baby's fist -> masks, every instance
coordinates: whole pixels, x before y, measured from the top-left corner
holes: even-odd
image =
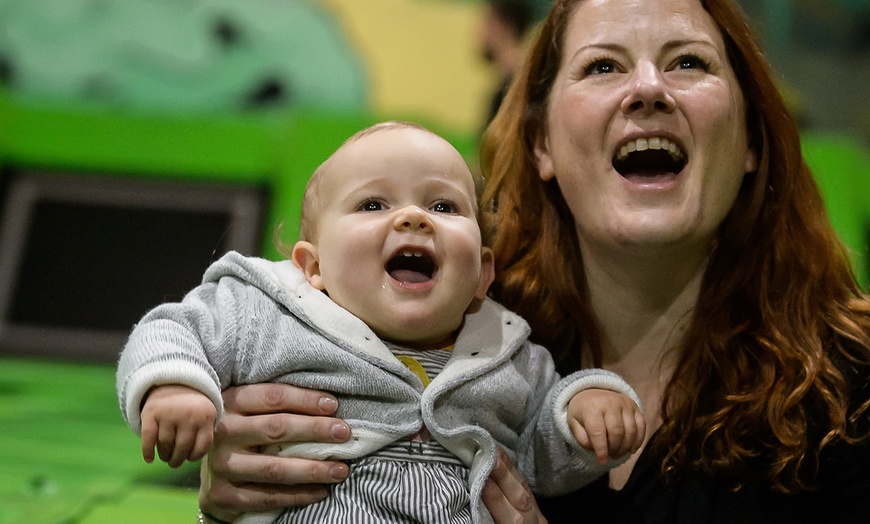
[[[210,399],[201,393],[188,387],[176,385],[158,386],[152,390],[147,397],[141,413],[142,427],[142,448],[144,460],[149,463],[153,461],[155,444],[159,458],[174,468],[179,466],[186,460],[194,461],[202,458],[208,451],[213,441],[214,427],[217,416],[216,408]]]
[[[609,458],[615,459],[638,450],[643,443],[646,430],[645,420],[636,403],[627,396],[613,391],[601,389],[589,389],[580,392],[571,399],[568,406],[568,424],[579,444],[583,447],[594,452],[600,464],[607,464]]]

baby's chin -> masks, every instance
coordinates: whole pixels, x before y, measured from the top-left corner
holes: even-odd
[[[406,329],[398,329],[395,324],[391,325],[390,329],[382,330],[374,329],[375,333],[380,339],[393,344],[404,347],[421,350],[434,349],[442,349],[451,346],[455,341],[456,333],[460,326],[456,326],[455,328],[448,331],[441,329],[428,331],[424,329],[420,329],[420,323],[408,325]]]
[[[455,331],[445,335],[428,338],[430,337],[421,338],[418,332],[416,337],[408,336],[402,336],[402,334],[396,334],[393,336],[388,336],[378,335],[382,340],[400,346],[418,350],[441,349],[446,348],[454,344],[455,340]]]
[[[389,312],[380,311],[389,318],[367,318],[363,315],[358,315],[380,339],[404,347],[415,349],[439,349],[452,345],[459,330],[462,326],[465,318],[466,310],[452,312],[452,308],[441,308],[433,312],[430,304],[397,303]]]

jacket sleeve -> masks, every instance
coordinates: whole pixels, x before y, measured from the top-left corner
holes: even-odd
[[[517,466],[527,478],[533,491],[542,495],[553,496],[574,491],[590,483],[626,459],[612,460],[606,465],[599,464],[594,453],[580,446],[570,430],[567,420],[567,406],[573,395],[587,389],[607,389],[627,395],[640,406],[639,398],[630,386],[619,376],[609,371],[598,369],[581,370],[560,380],[553,368],[552,360],[544,348],[530,344],[529,351],[539,356],[527,360],[530,365],[527,376],[540,378],[535,385],[534,401],[529,403],[527,417],[528,423],[520,437],[517,453]]]
[[[228,385],[232,372],[240,330],[239,319],[245,318],[243,314],[245,286],[239,280],[227,277],[217,282],[208,282],[194,289],[179,303],[169,303],[158,306],[146,314],[134,328],[121,354],[116,377],[116,386],[121,409],[128,426],[139,435],[141,431],[140,407],[148,391],[155,386],[170,384],[184,385],[200,391],[214,403],[220,420],[222,409],[221,389]]]

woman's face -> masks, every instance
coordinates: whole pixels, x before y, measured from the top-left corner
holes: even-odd
[[[705,247],[733,205],[745,173],[756,170],[756,159],[748,144],[744,98],[728,59],[721,34],[698,0],[586,0],[578,4],[565,31],[562,60],[549,97],[546,125],[535,149],[540,175],[545,181],[555,178],[574,216],[582,249],[597,246],[624,247],[664,246]]]

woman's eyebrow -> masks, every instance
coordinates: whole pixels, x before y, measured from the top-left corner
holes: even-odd
[[[578,48],[575,52],[571,54],[571,61],[575,60],[577,56],[587,52],[593,52],[608,51],[616,53],[624,52],[626,48],[622,45],[616,43],[606,42],[598,42],[596,43],[587,44]]]
[[[669,51],[694,45],[699,45],[713,49],[717,49],[716,45],[708,39],[690,39],[686,39],[672,40],[665,43],[663,47],[664,50]]]
[[[584,45],[577,49],[575,55],[578,53],[589,50],[606,50],[618,52],[627,49],[624,45],[613,42],[595,42],[588,44]]]
[[[624,45],[613,42],[595,42],[581,46],[571,55],[572,60],[582,53],[590,51],[597,51],[626,52],[628,48]],[[711,40],[700,38],[686,38],[667,41],[662,47],[662,50],[669,51],[693,45],[700,45],[715,50],[719,49]]]

